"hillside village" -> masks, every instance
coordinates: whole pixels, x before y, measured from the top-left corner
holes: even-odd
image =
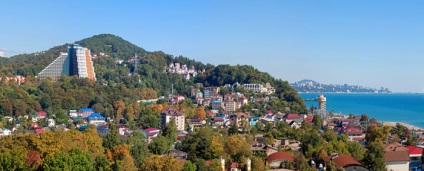
[[[133,129],[127,126],[124,118],[119,118],[118,122],[97,112],[92,108],[84,108],[67,111],[68,124],[57,125],[53,116],[49,115],[44,111],[39,111],[33,114],[14,118],[8,116],[4,117],[9,126],[0,130],[0,136],[9,136],[15,134],[29,133],[39,135],[45,132],[67,131],[73,129],[83,131],[93,126],[99,135],[104,136],[110,133],[111,125],[116,125],[115,129],[119,134],[119,140],[124,141],[135,132],[142,133],[145,137],[144,141],[148,144],[153,142],[155,138],[162,134],[164,126],[170,122],[175,122],[177,137],[172,150],[168,151],[162,155],[172,155],[182,160],[190,158],[187,152],[179,150],[176,145],[196,131],[204,127],[208,127],[218,130],[224,129],[242,134],[255,132],[253,139],[249,142],[251,150],[254,154],[266,154],[265,164],[271,169],[286,168],[294,168],[296,162],[294,153],[300,152],[302,143],[295,137],[276,138],[270,138],[268,132],[284,125],[289,129],[298,130],[302,129],[305,124],[315,126],[319,123],[318,131],[324,131],[331,130],[339,136],[344,136],[349,141],[365,145],[365,141],[367,130],[370,126],[382,127],[382,124],[373,119],[369,119],[367,115],[349,116],[329,114],[321,111],[326,109],[320,104],[320,108],[309,110],[307,114],[297,114],[291,113],[289,108],[282,109],[277,112],[267,110],[259,115],[254,115],[250,112],[241,112],[240,108],[247,105],[261,104],[263,105],[276,99],[274,96],[275,90],[268,82],[264,86],[260,84],[237,84],[231,85],[227,84],[221,87],[202,87],[202,84],[197,84],[199,88],[191,88],[191,94],[188,98],[192,99],[198,106],[202,106],[206,117],[199,116],[188,118],[183,111],[179,110],[177,106],[186,100],[184,95],[176,95],[165,100],[170,104],[160,111],[160,127],[139,128]],[[385,153],[384,159],[387,168],[406,170],[421,167],[421,156],[422,150],[421,146],[405,146],[396,141],[392,141],[384,145]],[[325,163],[331,160],[338,168],[364,170],[368,170],[356,159],[349,155],[333,153],[324,158],[324,163],[317,161],[311,160],[309,164],[318,170],[325,170]],[[228,170],[235,171],[245,167],[246,163],[233,162],[225,166]],[[256,98],[248,97],[241,92],[234,92],[238,87],[249,92],[263,95]],[[424,130],[413,130],[409,133],[415,135],[419,139],[423,138]],[[159,99],[142,100],[147,106],[155,104]],[[21,121],[30,123],[25,127],[26,131],[22,131]],[[220,89],[229,89],[228,93],[221,95]],[[206,163],[207,167],[211,161],[207,159]],[[225,163],[224,159],[220,160]]]

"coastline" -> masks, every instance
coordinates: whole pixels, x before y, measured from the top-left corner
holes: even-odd
[[[399,124],[404,126],[406,127],[410,130],[424,130],[424,128],[419,127],[411,124],[409,124],[405,122],[382,122],[383,125],[386,126],[390,126],[395,127],[396,125],[396,123],[400,123]]]

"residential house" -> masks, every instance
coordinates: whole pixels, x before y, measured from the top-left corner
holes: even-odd
[[[291,128],[295,128],[296,129],[301,127],[302,125],[302,121],[303,123],[302,119],[293,119],[289,124],[289,125]]]
[[[385,154],[384,158],[386,166],[388,170],[398,171],[409,170],[409,149],[405,147],[403,147],[400,143],[396,142],[391,142],[393,143],[385,144],[384,146]]]
[[[205,87],[204,90],[204,98],[210,98],[218,94],[219,94],[220,90],[220,88],[218,87]]]
[[[237,107],[236,109],[237,104],[235,103],[238,103],[233,100],[229,100],[225,102],[225,109],[226,111],[230,111],[232,112],[236,111]]]
[[[223,108],[223,104],[222,101],[216,100],[212,100],[211,103],[212,110],[219,110]]]
[[[1,129],[0,127],[0,136],[4,136],[11,135],[11,130],[10,130],[6,128]]]
[[[143,130],[142,131],[143,134],[146,138],[146,142],[148,143],[152,142],[153,138],[159,136],[160,132],[160,129],[156,128],[147,128]]]
[[[128,131],[129,133],[129,128],[123,125],[119,126],[116,127],[119,134],[122,135],[128,135],[129,134]]]
[[[212,125],[216,126],[220,126],[224,125],[225,121],[225,119],[221,117],[216,117],[212,119]]]
[[[409,169],[409,158],[408,151],[386,151],[384,156],[384,160],[386,165],[386,169],[392,171],[408,171]]]
[[[272,154],[267,157],[266,162],[269,163],[269,167],[272,168],[280,168],[280,166],[284,164],[287,161],[293,163],[294,163],[295,159],[293,155],[291,153],[287,152],[277,152]]]
[[[206,121],[202,119],[198,118],[187,118],[186,121],[189,126],[190,130],[194,131],[194,127],[199,127],[207,123],[206,122]]]
[[[99,113],[94,113],[90,115],[87,118],[88,123],[91,124],[98,126],[106,124],[105,117]]]
[[[78,117],[78,113],[77,110],[70,110],[69,113],[69,117],[73,118]]]
[[[364,137],[365,139],[365,135],[360,128],[355,127],[351,126],[346,126],[348,127],[344,127],[342,132],[348,136],[350,140],[350,141],[359,140],[360,138],[362,141]]]
[[[48,124],[48,127],[54,127],[55,126],[55,122],[54,119],[49,119],[47,120]]]
[[[90,115],[96,112],[94,110],[93,108],[81,108],[80,110],[79,108],[78,115],[79,116],[85,119],[86,118]]]
[[[176,158],[181,159],[188,159],[188,154],[185,152],[178,150],[169,150],[171,151],[167,151],[164,155],[164,156],[168,156],[171,155]]]
[[[287,114],[283,116],[283,120],[288,123],[290,123],[295,119],[303,119],[300,115],[296,114]]]
[[[249,118],[250,118],[249,114],[247,114],[242,112],[239,112],[235,113],[236,114],[230,116],[230,120],[231,119],[233,123],[237,123],[239,127],[240,126],[241,126],[243,121],[248,124],[249,122]]]
[[[409,156],[410,162],[409,167],[410,169],[415,168],[421,166],[421,158],[423,150],[424,149],[414,146],[406,146],[407,149],[408,147],[409,152]]]
[[[342,168],[346,171],[370,171],[364,167],[361,163],[357,161],[354,157],[347,155],[342,154],[340,155],[336,153],[329,156],[324,157],[324,162],[327,162],[331,160],[338,168]]]
[[[97,131],[99,135],[104,136],[108,134],[109,130],[109,125],[107,124],[103,125],[101,125],[97,127]]]
[[[173,120],[176,124],[177,130],[180,131],[184,131],[185,125],[185,119],[184,112],[181,111],[172,106],[169,106],[167,107],[161,111],[161,123],[162,127],[167,123]]]

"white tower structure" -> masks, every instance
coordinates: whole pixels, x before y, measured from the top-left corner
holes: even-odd
[[[326,110],[326,96],[325,98],[322,94],[318,96],[319,110],[327,111]]]

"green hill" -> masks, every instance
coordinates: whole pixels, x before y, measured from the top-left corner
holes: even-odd
[[[99,56],[93,60],[97,79],[97,83],[88,85],[82,90],[76,90],[71,92],[82,95],[87,99],[80,102],[77,95],[70,101],[74,101],[73,107],[83,107],[92,106],[96,104],[95,98],[97,94],[103,94],[106,99],[102,101],[102,107],[107,108],[115,101],[124,98],[126,103],[131,103],[141,98],[133,95],[141,89],[151,88],[155,90],[159,96],[167,96],[173,83],[176,93],[189,96],[191,90],[190,86],[195,86],[195,83],[203,83],[207,86],[222,86],[227,83],[231,84],[236,82],[243,83],[259,83],[264,84],[269,81],[276,89],[276,95],[280,100],[276,106],[281,107],[290,107],[296,112],[305,112],[306,108],[301,99],[293,89],[284,81],[276,79],[266,73],[261,72],[251,66],[238,66],[220,65],[216,67],[212,65],[199,62],[182,56],[174,57],[161,51],[153,52],[149,52],[117,36],[109,34],[102,34],[74,42],[90,49],[92,54]],[[60,52],[66,52],[68,44],[64,44],[42,52],[12,56],[5,61],[0,63],[0,76],[11,75],[17,74],[33,78],[35,76],[50,63],[59,56]],[[190,66],[194,66],[196,70],[206,69],[206,72],[188,80],[184,79],[182,75],[165,73],[164,72],[168,65],[176,62]],[[37,103],[36,101],[46,97],[48,95],[41,93],[37,93],[30,85],[22,91],[28,92],[20,95],[26,97],[28,93],[33,101],[30,103]],[[139,55],[138,75],[130,74],[134,72],[134,64],[126,62],[122,64],[116,64],[115,59],[121,59],[125,61],[135,54]],[[69,83],[69,78],[63,78],[53,85],[55,91],[62,94],[70,90],[60,85]],[[54,107],[60,110],[60,108],[67,109],[72,108],[72,106],[61,104],[67,100],[63,100]],[[34,108],[47,110],[39,105],[32,104],[29,110]],[[78,85],[72,77],[73,82],[71,87]],[[101,88],[101,86],[108,84],[107,88]],[[83,92],[92,92],[85,95]],[[52,105],[43,105],[48,106],[56,105],[54,102]],[[104,55],[100,56],[101,51]],[[118,91],[115,90],[119,87]]]

